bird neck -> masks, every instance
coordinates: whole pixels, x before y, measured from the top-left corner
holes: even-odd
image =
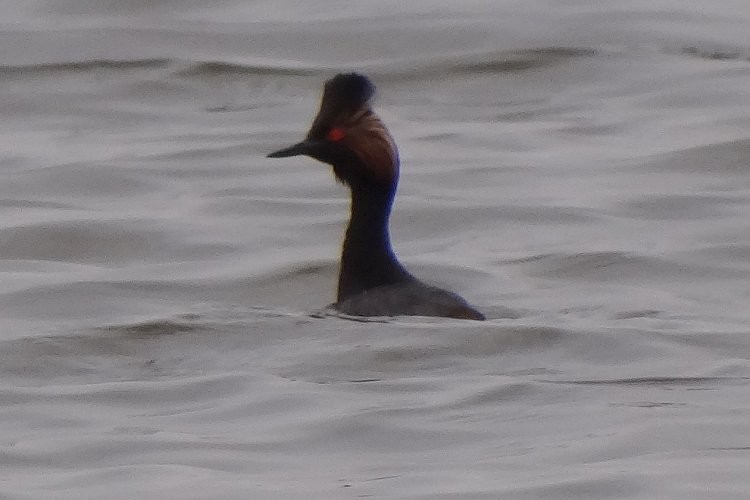
[[[391,186],[351,186],[351,215],[343,244],[338,289],[338,302],[369,289],[383,285],[406,281],[411,277],[399,263],[392,249],[389,233],[389,220],[396,189],[395,183]]]

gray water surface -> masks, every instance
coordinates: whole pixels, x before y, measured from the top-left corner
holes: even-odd
[[[4,498],[95,499],[167,498],[278,499],[745,499],[750,489],[750,8],[746,1],[685,2],[676,0],[396,2],[0,0],[0,495]],[[305,158],[267,160],[265,154],[303,137],[316,111],[322,82],[340,70],[368,73],[380,88],[376,107],[401,147],[401,182],[392,222],[393,245],[405,265],[423,280],[455,290],[489,316],[487,323],[405,317],[362,322],[314,314],[334,298],[340,240],[348,213],[348,197],[326,166]]]

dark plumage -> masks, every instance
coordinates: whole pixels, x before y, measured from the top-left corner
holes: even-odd
[[[338,75],[326,82],[319,111],[304,141],[268,155],[273,158],[306,155],[331,165],[337,179],[351,189],[351,216],[344,240],[341,259],[336,309],[347,314],[366,316],[421,315],[483,320],[484,316],[456,294],[422,283],[402,267],[392,250],[388,226],[390,214],[398,182],[399,162],[397,147],[386,127],[369,106],[376,88],[367,77],[354,73]]]
[[[307,135],[307,139],[323,139],[336,122],[348,116],[352,116],[359,110],[368,104],[375,94],[375,87],[367,77],[354,73],[340,74],[327,81],[324,88],[320,109]]]

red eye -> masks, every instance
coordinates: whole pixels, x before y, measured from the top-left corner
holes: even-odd
[[[341,140],[345,137],[345,133],[343,129],[338,127],[331,128],[327,135],[327,139],[331,141],[336,142]]]

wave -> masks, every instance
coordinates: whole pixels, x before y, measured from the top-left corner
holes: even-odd
[[[206,61],[191,63],[185,68],[181,69],[176,72],[177,76],[190,77],[207,77],[249,75],[258,76],[274,75],[285,76],[305,76],[317,74],[322,71],[313,67],[298,67],[278,65],[280,66],[257,64],[243,64],[219,61]]]
[[[736,197],[709,195],[679,194],[680,195],[672,194],[668,195],[643,195],[636,199],[620,204],[624,212],[634,218],[656,220],[691,220],[711,218],[731,214],[734,208],[744,206],[748,201]]]
[[[146,221],[118,220],[95,221],[87,220],[67,220],[24,225],[0,229],[0,253],[3,259],[28,260],[45,260],[84,263],[96,263],[113,265],[117,263],[147,260],[170,260],[175,258],[193,260],[215,256],[222,253],[231,252],[231,245],[220,243],[186,243],[174,234],[172,239],[163,227]]]
[[[410,59],[363,64],[362,69],[371,73],[381,75],[384,79],[403,80],[427,78],[442,78],[454,75],[512,73],[560,64],[569,60],[595,56],[600,52],[596,49],[584,47],[551,47],[507,51],[501,50],[483,51],[441,55],[430,58]]]
[[[19,65],[0,65],[0,77],[22,77],[85,73],[103,71],[132,71],[136,70],[173,69],[174,76],[186,78],[197,78],[256,76],[323,76],[348,69],[361,70],[384,78],[396,80],[443,77],[454,75],[511,73],[555,65],[571,60],[594,57],[603,53],[602,49],[587,47],[550,46],[518,50],[496,50],[446,54],[429,57],[366,61],[355,64],[334,65],[290,60],[273,60],[247,63],[218,60],[194,61],[162,57],[125,59],[99,59]],[[676,48],[663,48],[664,52],[711,60],[728,61],[750,61],[750,51],[741,48],[713,49],[690,45]]]
[[[691,45],[682,47],[677,50],[679,54],[702,59],[720,61],[750,61],[750,52],[748,49],[738,48],[703,48]]]
[[[255,76],[277,75],[282,76],[304,76],[325,75],[352,69],[392,79],[408,79],[432,76],[472,73],[501,73],[521,71],[555,64],[571,59],[598,55],[597,49],[582,47],[542,47],[542,48],[508,51],[487,51],[442,55],[427,59],[421,58],[417,60],[409,58],[381,61],[367,61],[353,65],[332,66],[327,64],[305,63],[294,61],[285,61],[247,64],[223,61],[210,61],[192,62],[186,67],[176,71],[177,76],[190,77],[208,77],[248,75]]]
[[[215,330],[216,326],[199,321],[200,316],[193,314],[186,314],[178,319],[170,319],[154,320],[128,324],[117,325],[102,327],[101,330],[108,333],[129,335],[139,337],[146,337],[162,335],[173,335],[183,333],[191,333],[201,331],[208,331]]]
[[[64,203],[35,200],[9,199],[0,199],[0,208],[42,209],[73,210],[81,210],[80,206]]]
[[[664,153],[648,156],[636,166],[626,166],[625,170],[631,171],[635,168],[641,171],[646,170],[654,172],[665,172],[702,173],[713,177],[717,175],[750,175],[750,165],[747,160],[750,156],[750,138],[746,137],[735,140],[707,144],[679,150],[668,153]]]
[[[502,52],[494,54],[480,54],[474,57],[469,57],[467,61],[456,61],[455,68],[470,73],[480,73],[513,72],[547,66],[571,59],[596,56],[600,51],[590,48],[564,47],[542,47],[544,48],[531,49],[512,52]]]
[[[174,62],[167,58],[148,58],[146,59],[118,60],[100,59],[75,61],[56,63],[47,63],[27,65],[12,65],[0,66],[0,77],[9,76],[19,77],[20,76],[31,76],[43,74],[66,73],[77,73],[98,71],[105,70],[116,71],[165,68]]]
[[[543,382],[558,384],[589,385],[623,386],[695,386],[716,385],[720,383],[724,383],[745,384],[750,377],[671,377],[666,376],[662,377],[640,377],[616,379],[565,380],[544,380]]]
[[[663,283],[665,279],[669,282],[679,282],[683,280],[708,279],[745,279],[748,272],[724,267],[687,263],[673,258],[649,256],[619,251],[605,251],[603,252],[589,252],[544,254],[503,262],[507,264],[515,264],[525,266],[529,274],[551,279],[623,283],[635,282],[642,283],[650,282]]]
[[[345,70],[352,65],[330,65],[286,60],[253,62],[247,63],[218,60],[196,61],[181,61],[176,58],[156,58],[134,59],[100,59],[21,65],[10,65],[0,66],[0,77],[16,78],[75,74],[104,71],[128,71],[170,69],[173,76],[181,78],[202,78],[260,76],[323,76]],[[553,65],[572,59],[598,55],[597,49],[573,47],[543,47],[539,48],[511,51],[489,51],[442,55],[426,59],[403,59],[365,62],[354,65],[353,69],[377,75],[383,78],[400,80],[430,77],[443,77],[458,74],[489,74],[515,72]]]
[[[126,71],[174,68],[174,75],[185,77],[209,77],[233,75],[280,75],[295,76],[310,75],[320,73],[321,69],[300,65],[290,62],[277,65],[260,63],[256,64],[245,64],[223,61],[182,61],[170,58],[145,58],[143,59],[98,59],[24,65],[0,65],[0,77],[19,77],[104,71]]]

